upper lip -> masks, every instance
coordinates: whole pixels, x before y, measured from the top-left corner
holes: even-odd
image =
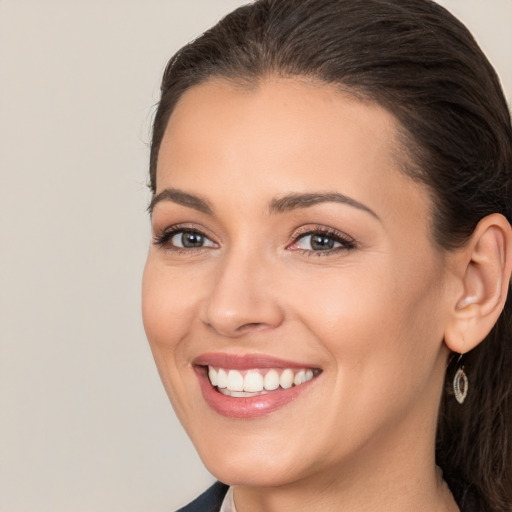
[[[195,365],[200,366],[212,366],[218,368],[225,368],[241,370],[247,370],[255,368],[316,368],[308,364],[286,360],[263,354],[246,354],[242,355],[223,353],[206,353],[198,356],[191,362]]]

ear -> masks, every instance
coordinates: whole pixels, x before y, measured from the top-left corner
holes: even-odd
[[[453,302],[453,308],[445,330],[445,342],[449,349],[458,353],[467,353],[476,346],[488,335],[501,313],[509,290],[512,267],[512,229],[506,218],[499,214],[493,214],[481,219],[468,243],[462,248],[456,262],[459,285],[456,287],[458,291]]]

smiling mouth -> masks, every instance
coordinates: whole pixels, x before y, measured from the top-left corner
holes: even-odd
[[[311,367],[306,364],[282,359],[262,354],[247,354],[241,355],[225,353],[208,353],[197,356],[192,362],[200,387],[202,395],[207,405],[215,412],[225,417],[237,420],[251,420],[264,417],[296,401],[302,396],[308,396],[323,369]]]
[[[286,390],[303,384],[310,381],[321,372],[321,370],[310,368],[272,368],[239,370],[226,368],[214,367],[208,364],[207,369],[208,379],[212,386],[220,393],[226,396],[244,398],[259,396],[282,390]]]

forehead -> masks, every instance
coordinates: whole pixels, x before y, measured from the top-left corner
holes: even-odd
[[[272,142],[285,148],[300,141],[302,145],[310,139],[316,146],[323,141],[328,144],[335,139],[338,144],[349,145],[357,139],[365,138],[386,146],[386,150],[391,157],[399,148],[397,134],[398,121],[386,110],[374,102],[358,100],[355,95],[343,92],[331,85],[311,80],[295,78],[269,78],[256,84],[246,85],[223,79],[215,79],[191,88],[182,95],[171,116],[164,138],[164,144],[170,137],[182,143],[191,137],[187,129],[200,136],[210,129],[209,138],[212,146],[219,147],[216,135],[223,138],[229,136],[241,142],[267,143],[271,148]]]
[[[389,202],[409,195],[416,204],[420,196],[425,207],[426,191],[401,171],[404,165],[402,147],[398,137],[398,123],[392,114],[375,103],[363,102],[328,85],[294,79],[269,79],[253,87],[242,87],[225,80],[210,81],[192,88],[184,93],[171,116],[160,150],[157,173],[157,192],[166,187],[187,188],[193,186],[214,195],[229,183],[231,191],[238,186],[240,195],[249,199],[265,189],[268,194],[335,190],[364,202],[372,202],[377,209],[383,206],[394,208]]]

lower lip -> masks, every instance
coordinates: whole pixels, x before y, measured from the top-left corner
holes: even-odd
[[[252,397],[233,397],[224,395],[215,389],[211,384],[207,376],[205,367],[195,367],[203,396],[207,404],[216,412],[226,417],[241,419],[252,419],[264,416],[281,408],[297,399],[298,396],[309,388],[316,378],[300,385],[289,388],[269,392],[265,394]]]

